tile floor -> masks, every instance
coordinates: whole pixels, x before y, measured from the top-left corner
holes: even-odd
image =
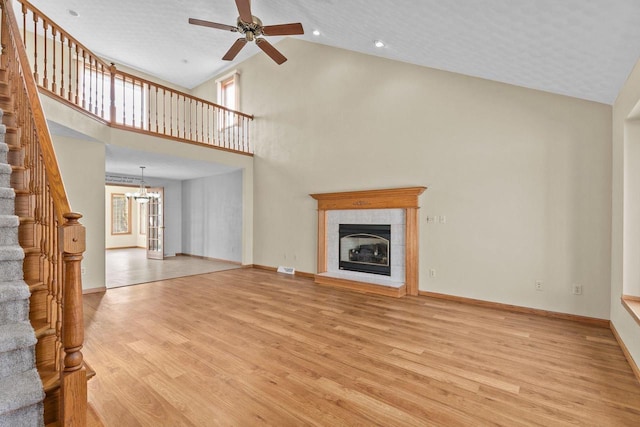
[[[239,268],[240,265],[228,262],[209,260],[186,256],[169,257],[162,260],[146,259],[146,250],[138,248],[106,250],[106,278],[107,288],[113,288],[161,280]]]

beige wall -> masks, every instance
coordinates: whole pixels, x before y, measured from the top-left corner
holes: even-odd
[[[260,53],[236,67],[241,75],[241,106],[255,116],[254,201],[254,263],[272,266],[289,265],[306,272],[316,271],[316,206],[309,193],[425,185],[429,188],[420,199],[420,289],[517,305],[602,318],[609,318],[610,281],[611,173],[611,106],[599,104],[401,63],[287,38],[277,45],[290,60],[280,67]],[[197,93],[213,93],[213,79],[193,91]],[[446,224],[426,223],[426,216],[446,216]],[[584,295],[571,295],[572,284],[582,284]],[[535,280],[543,281],[544,291],[534,290]],[[437,270],[435,279],[427,275],[430,268]]]
[[[83,140],[57,136],[53,138],[54,146],[60,169],[71,207],[76,212],[82,213],[83,217],[80,221],[86,227],[86,249],[82,263],[82,267],[85,272],[82,277],[84,289],[105,287],[105,258],[104,254],[105,242],[105,208],[104,185],[105,149],[104,144]]]
[[[640,185],[637,180],[640,166],[640,126],[637,121],[640,117],[640,61],[629,77],[625,85],[619,94],[613,108],[613,156],[612,163],[613,171],[612,194],[612,242],[611,261],[612,265],[611,284],[611,321],[626,345],[636,363],[640,365],[640,327],[623,307],[620,300],[623,291],[640,296],[639,286],[637,281],[640,276],[638,269],[640,254],[640,246],[637,232],[640,228],[640,210],[638,204],[640,200]]]

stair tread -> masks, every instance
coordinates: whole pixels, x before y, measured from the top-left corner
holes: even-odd
[[[45,393],[48,393],[57,389],[60,385],[60,371],[55,370],[52,364],[45,366],[39,366],[38,369],[39,376],[40,376]]]
[[[41,382],[36,369],[34,369],[4,378],[0,378],[0,414],[4,414],[25,407],[39,403],[44,399],[44,394]]]
[[[41,338],[46,336],[55,335],[55,329],[50,326],[49,322],[45,319],[40,319],[38,320],[33,320],[32,323],[36,338],[40,339]]]
[[[27,279],[25,281],[28,286],[30,292],[33,294],[34,292],[47,289],[47,287],[46,283],[36,279]]]
[[[36,344],[36,339],[34,335],[34,331],[31,325],[27,320],[23,322],[9,323],[8,324],[0,325],[0,353],[6,352],[18,349],[32,346]]]
[[[39,365],[38,370],[43,386],[45,393],[49,393],[56,390],[60,387],[60,383],[61,371],[55,370],[53,363],[49,363],[45,365]],[[87,381],[92,378],[97,374],[87,363],[83,361],[83,368],[86,372],[86,377]]]

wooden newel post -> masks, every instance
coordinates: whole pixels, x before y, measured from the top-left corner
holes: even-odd
[[[68,426],[86,426],[87,391],[86,371],[83,367],[83,356],[81,351],[83,344],[84,332],[82,296],[81,265],[82,255],[85,250],[85,227],[77,221],[83,216],[76,213],[65,213],[66,222],[59,230],[60,235],[59,241],[63,259],[63,310],[62,335],[64,354],[60,394],[60,401],[61,425]]]

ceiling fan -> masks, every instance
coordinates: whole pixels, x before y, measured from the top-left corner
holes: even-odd
[[[278,64],[283,63],[288,59],[265,39],[259,36],[275,36],[296,35],[305,34],[301,23],[294,23],[264,26],[259,18],[252,15],[251,10],[251,0],[235,0],[239,15],[236,26],[227,25],[193,18],[189,18],[190,24],[225,30],[233,32],[237,32],[244,35],[244,37],[238,38],[226,53],[222,59],[230,61],[234,59],[247,42],[255,41],[258,47],[263,50],[266,54]]]

